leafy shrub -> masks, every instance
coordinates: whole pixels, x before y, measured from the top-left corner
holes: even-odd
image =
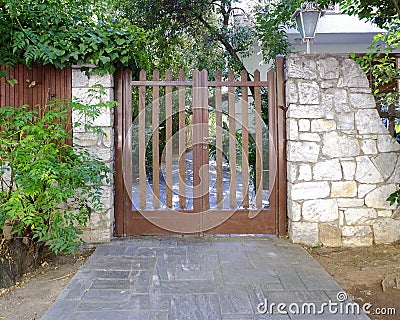
[[[56,100],[40,108],[41,117],[38,110],[31,110],[27,105],[17,108],[11,106],[1,107],[0,114],[0,229],[6,220],[12,223],[14,232],[20,237],[28,237],[39,243],[45,243],[53,252],[74,252],[82,241],[80,237],[82,232],[80,227],[85,226],[92,212],[101,210],[101,186],[108,178],[110,171],[106,165],[83,149],[71,146],[67,143],[71,136],[64,125],[67,121],[67,110],[66,105]],[[71,103],[71,105],[84,111],[83,105],[79,103]],[[92,116],[98,114],[92,111]]]

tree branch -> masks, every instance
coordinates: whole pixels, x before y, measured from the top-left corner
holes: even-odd
[[[397,13],[397,14],[400,20],[400,8],[396,0],[392,0],[393,3],[396,9]]]

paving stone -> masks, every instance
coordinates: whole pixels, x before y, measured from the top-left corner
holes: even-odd
[[[92,301],[93,302],[119,302],[128,300],[133,291],[129,290],[106,289],[90,289],[85,292],[85,294],[82,298],[82,302]]]
[[[213,294],[195,294],[193,295],[176,295],[171,301],[171,306],[169,316],[170,319],[183,319],[200,320],[204,320],[208,319],[211,320],[218,319],[221,317],[217,295]]]
[[[161,281],[159,287],[154,290],[159,293],[168,294],[186,294],[207,293],[216,293],[216,287],[213,281]]]
[[[218,295],[221,308],[221,314],[253,314],[253,311],[249,296],[245,286],[235,285],[226,285],[224,286],[218,286]]]

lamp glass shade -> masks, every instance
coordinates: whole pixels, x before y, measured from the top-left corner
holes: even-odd
[[[296,23],[297,23],[299,27],[299,31],[303,39],[313,39],[315,36],[316,27],[321,14],[321,12],[316,10],[311,10],[313,11],[301,11],[297,18],[296,19]],[[300,26],[299,24],[300,21]]]

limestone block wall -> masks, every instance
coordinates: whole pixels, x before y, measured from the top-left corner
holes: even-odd
[[[113,169],[114,148],[113,125],[113,112],[109,109],[104,109],[99,117],[92,123],[102,128],[106,135],[104,136],[85,132],[83,127],[74,128],[73,135],[73,145],[83,147],[88,150],[91,154],[95,155],[105,162]],[[102,212],[93,212],[88,225],[84,231],[83,238],[86,242],[91,243],[105,242],[110,240],[113,235],[114,206],[113,183],[111,175],[109,184],[102,185],[102,200],[104,208]],[[80,99],[84,103],[91,104],[98,103],[99,97],[91,97],[90,89],[99,83],[103,88],[106,94],[101,96],[102,102],[114,100],[114,89],[113,76],[109,74],[103,76],[99,76],[89,72],[89,76],[78,67],[74,67],[72,71],[72,97]],[[82,121],[80,114],[73,112],[72,117],[74,122],[78,120]]]
[[[396,190],[400,181],[400,145],[391,137],[379,118],[367,79],[361,68],[348,56],[338,55],[289,55],[286,62],[287,136],[288,212],[290,237],[293,242],[313,245],[322,244],[326,246],[360,246],[392,242],[400,238],[400,212],[386,201],[389,194]]]

